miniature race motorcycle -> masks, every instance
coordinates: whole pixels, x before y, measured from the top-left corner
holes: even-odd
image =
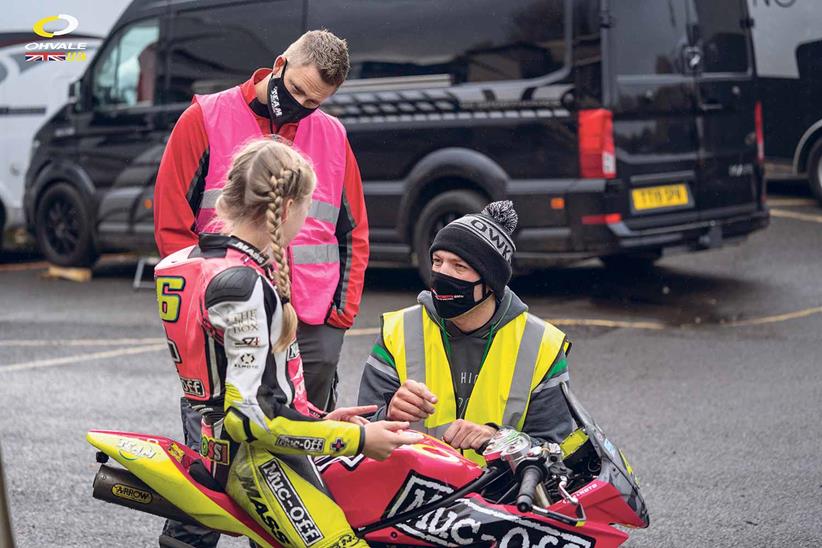
[[[621,545],[629,536],[613,524],[642,529],[649,525],[649,517],[631,466],[621,451],[616,448],[563,383],[562,390],[579,428],[560,444],[537,442],[525,434],[505,428],[496,433],[483,452],[487,467],[480,467],[446,444],[428,436],[416,444],[398,448],[387,460],[379,462],[366,457],[321,457],[315,461],[330,492],[345,513],[355,533],[373,546],[450,546],[479,545],[505,547],[609,548]],[[244,535],[261,546],[281,547],[272,530],[264,528],[227,496],[208,472],[198,453],[168,438],[141,434],[92,430],[86,439],[99,450],[97,457],[102,464],[94,480],[93,497],[181,522],[196,523],[232,536]],[[110,456],[125,468],[105,465]]]

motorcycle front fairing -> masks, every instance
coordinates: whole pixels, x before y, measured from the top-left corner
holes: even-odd
[[[561,383],[561,388],[568,404],[570,411],[595,451],[601,463],[600,469],[597,475],[597,481],[610,484],[617,490],[634,515],[626,517],[625,513],[619,510],[612,512],[614,518],[612,522],[642,528],[649,527],[650,519],[644,499],[641,494],[636,476],[624,453],[609,440],[594,420],[571,391],[567,383]],[[590,488],[590,484],[582,490]]]
[[[371,530],[364,538],[373,545],[420,545],[451,546],[474,545],[531,546],[562,546],[570,548],[596,547],[607,548],[620,546],[628,538],[626,534],[604,523],[593,520],[576,522],[573,509],[564,512],[570,517],[564,524],[550,516],[533,512],[520,512],[514,504],[502,504],[486,499],[478,492],[470,492],[453,500],[452,494],[483,477],[483,469],[437,439],[426,436],[420,443],[398,448],[388,460],[380,462],[364,457],[330,457],[318,459],[316,463],[327,486],[355,529],[366,526]],[[601,483],[599,488],[582,499],[587,504],[587,497],[602,498],[604,494],[624,506],[618,493],[608,483]],[[379,525],[395,516],[410,513],[436,501],[442,501],[441,505],[395,524]]]

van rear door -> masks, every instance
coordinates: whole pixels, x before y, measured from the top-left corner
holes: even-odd
[[[621,214],[629,228],[641,229],[698,220],[699,168],[699,138],[695,114],[697,99],[696,78],[686,67],[695,54],[688,40],[689,11],[688,0],[610,0],[608,4],[606,82],[605,104],[613,113],[613,128],[617,162],[617,174],[626,189]]]
[[[742,214],[756,210],[762,180],[756,167],[757,149],[755,126],[755,96],[752,46],[747,8],[744,0],[730,0],[723,2],[712,0],[691,0],[689,8],[691,38],[695,56],[691,67],[697,82],[697,126],[701,145],[700,152],[699,182],[696,199],[703,220]]]

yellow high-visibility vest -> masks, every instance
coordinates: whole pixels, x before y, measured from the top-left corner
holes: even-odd
[[[496,332],[470,396],[463,417],[457,417],[457,406],[450,366],[439,326],[419,304],[408,308],[384,314],[382,332],[384,344],[395,360],[395,366],[401,383],[408,379],[423,382],[438,398],[434,413],[422,423],[414,423],[414,428],[440,439],[452,422],[460,418],[479,424],[493,423],[522,430],[532,391],[546,375],[560,352],[567,345],[565,334],[550,324],[526,312],[519,315]],[[465,456],[480,464],[485,464],[482,456],[473,451],[465,451]]]

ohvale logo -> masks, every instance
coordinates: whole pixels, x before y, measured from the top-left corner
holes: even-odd
[[[57,40],[31,42],[25,45],[27,62],[48,61],[63,61],[68,62],[87,61],[86,53],[87,43]],[[60,15],[44,17],[33,24],[32,30],[35,34],[43,38],[51,39],[68,35],[79,27],[79,20],[71,15],[61,14]]]

